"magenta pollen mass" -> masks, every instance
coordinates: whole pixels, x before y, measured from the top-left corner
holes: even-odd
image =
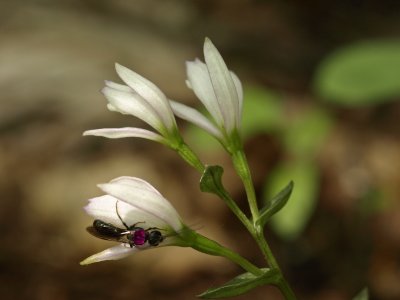
[[[134,244],[139,246],[142,245],[146,242],[147,238],[147,232],[143,229],[138,229],[134,231],[133,236],[133,242]]]

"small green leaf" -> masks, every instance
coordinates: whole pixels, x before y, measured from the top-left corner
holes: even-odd
[[[367,300],[369,299],[369,295],[368,288],[365,288],[361,290],[353,299],[354,300]]]
[[[263,227],[270,218],[272,216],[283,208],[286,204],[292,192],[294,184],[291,180],[288,185],[270,200],[267,200],[267,201],[263,209],[261,210],[259,220],[258,218],[257,223]]]
[[[248,272],[242,274],[236,277],[223,285],[219,287],[209,289],[203,293],[197,296],[204,299],[213,299],[230,297],[240,295],[249,291],[259,286],[276,283],[278,280],[279,274],[276,270],[267,268],[261,270],[265,273],[259,276],[256,276]]]
[[[222,167],[220,166],[207,166],[200,180],[200,190],[203,192],[213,193],[219,195],[224,189],[222,183],[222,176],[224,171]]]
[[[270,199],[270,196],[275,194],[280,190],[282,186],[292,179],[296,184],[296,189],[292,193],[290,201],[276,214],[271,218],[270,223],[272,229],[282,238],[286,240],[292,240],[296,238],[302,233],[314,211],[317,198],[319,174],[314,162],[311,160],[296,160],[279,165],[276,169],[272,170],[271,174],[266,183],[264,195],[265,199]]]
[[[389,100],[400,95],[400,40],[386,41],[382,40],[371,41],[358,43],[348,46],[333,53],[324,60],[317,69],[314,84],[316,92],[323,98],[331,102],[338,104],[352,106],[371,104],[382,102]]]

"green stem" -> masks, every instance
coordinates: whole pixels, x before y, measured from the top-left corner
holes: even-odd
[[[201,173],[203,173],[205,169],[205,167],[198,157],[188,146],[188,145],[183,142],[178,146],[175,149],[182,158],[197,170]]]
[[[253,234],[254,233],[253,226],[247,217],[228,193],[223,187],[220,187],[216,192],[219,197],[225,202],[230,209],[242,223],[251,234]]]
[[[286,280],[276,259],[271,250],[264,236],[262,227],[258,226],[255,231],[257,233],[253,236],[259,246],[259,247],[263,254],[266,261],[272,270],[273,269],[278,270],[278,275],[279,279],[275,285],[279,288],[281,292],[285,297],[286,300],[294,300],[296,299],[295,295],[290,286]]]
[[[245,188],[253,220],[252,228],[249,231],[259,246],[267,263],[271,269],[277,270],[279,279],[276,284],[287,300],[295,300],[296,298],[288,283],[284,277],[282,272],[263,234],[263,227],[256,224],[256,222],[259,218],[259,212],[253,182],[247,160],[244,152],[242,148],[236,147],[231,153],[233,163],[238,174],[242,181]]]
[[[259,211],[258,207],[254,188],[249,168],[246,157],[242,149],[237,149],[232,152],[232,159],[234,167],[242,181],[244,186],[249,204],[250,209],[253,221],[254,223],[259,217]]]
[[[245,270],[257,276],[259,276],[263,274],[262,270],[257,267],[237,253],[198,233],[188,228],[181,232],[181,237],[187,245],[198,251],[211,255],[224,257],[230,260],[240,266]]]
[[[288,283],[283,276],[282,276],[280,281],[279,281],[277,285],[280,290],[284,296],[286,300],[296,300],[296,297],[293,291]]]
[[[275,269],[278,273],[278,279],[275,284],[287,300],[295,300],[296,298],[293,292],[285,278],[263,234],[263,228],[255,223],[259,218],[260,213],[258,208],[256,196],[250,171],[246,157],[241,145],[240,138],[237,134],[235,140],[237,141],[229,147],[226,148],[231,155],[234,167],[242,181],[245,189],[252,217],[253,225],[222,185],[216,190],[216,194],[224,201],[235,215],[240,220],[256,241],[267,263],[271,269]],[[263,271],[235,252],[227,248],[222,246],[216,242],[205,237],[188,228],[181,233],[183,244],[204,253],[224,257],[239,265],[245,270],[257,276],[263,275]],[[191,149],[182,141],[175,149],[183,159],[201,173],[205,172],[205,166]]]

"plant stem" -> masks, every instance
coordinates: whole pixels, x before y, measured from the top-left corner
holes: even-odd
[[[259,211],[258,207],[254,188],[249,168],[246,157],[242,149],[239,149],[232,152],[232,159],[234,167],[242,181],[245,189],[253,221],[254,223],[259,217]]]
[[[265,259],[269,265],[271,269],[274,269],[278,271],[280,277],[276,284],[276,285],[280,290],[287,300],[295,300],[296,298],[290,286],[284,277],[284,276],[277,261],[274,256],[262,232],[262,228],[258,228],[257,232],[257,236],[255,238],[263,254]]]
[[[282,276],[280,281],[279,281],[277,285],[280,290],[286,299],[287,300],[296,300],[296,297],[293,291],[288,283],[283,276]]]
[[[181,157],[192,166],[201,173],[203,173],[205,169],[204,165],[193,151],[188,146],[188,145],[183,142],[176,147],[173,147],[174,151],[175,149]]]
[[[241,179],[245,188],[253,220],[252,228],[249,230],[261,250],[266,261],[270,268],[278,271],[279,280],[277,281],[276,285],[287,300],[295,300],[296,298],[293,292],[285,278],[265,238],[263,231],[263,227],[256,224],[259,217],[259,212],[253,183],[251,178],[251,174],[245,154],[242,148],[237,148],[231,152],[233,164]]]
[[[182,231],[181,235],[183,239],[187,244],[187,245],[198,251],[211,255],[224,257],[228,259],[242,267],[246,271],[258,276],[262,275],[264,273],[260,269],[241,256],[237,253],[202,235],[186,227],[186,230]]]
[[[251,234],[253,235],[254,231],[253,226],[247,217],[238,206],[236,203],[228,193],[222,186],[218,191],[218,195],[227,205],[230,209],[242,223]]]

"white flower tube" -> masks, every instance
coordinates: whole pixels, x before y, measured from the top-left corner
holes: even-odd
[[[171,106],[175,114],[179,117],[193,123],[202,128],[214,136],[224,144],[225,140],[229,136],[240,127],[242,110],[243,92],[241,82],[233,72],[229,71],[222,57],[216,48],[207,37],[204,44],[204,50],[205,64],[198,59],[186,63],[187,71],[187,86],[191,88],[210,114],[213,120],[211,121],[206,118],[198,112],[194,112],[192,108],[184,105],[171,102]]]
[[[89,264],[106,260],[116,260],[127,256],[139,250],[143,250],[156,246],[165,246],[179,243],[179,235],[184,226],[179,215],[170,202],[163,197],[154,187],[147,182],[141,179],[133,177],[119,177],[107,183],[99,185],[100,189],[104,191],[106,195],[90,199],[89,204],[85,207],[85,211],[95,219],[93,227],[89,227],[88,231],[94,233],[94,235],[104,239],[117,241],[123,243],[93,255],[81,262],[82,265]],[[156,231],[157,245],[150,240],[151,236]],[[112,230],[112,234],[102,231],[106,225],[106,230]],[[135,245],[135,238],[143,238]]]

